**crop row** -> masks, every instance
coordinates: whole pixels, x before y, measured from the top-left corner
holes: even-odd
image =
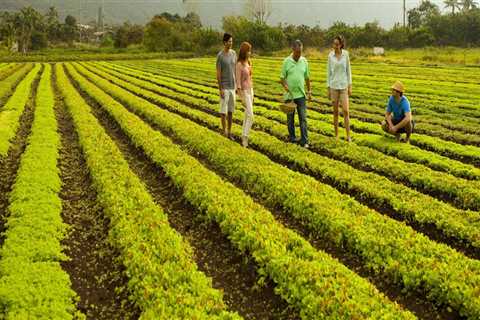
[[[25,64],[21,68],[15,69],[15,71],[0,81],[0,101],[7,98],[15,89],[18,84],[33,67],[34,66],[30,64]],[[2,106],[0,106],[0,110],[2,110]]]
[[[353,168],[347,164],[313,153],[307,153],[302,149],[294,145],[282,142],[274,137],[283,138],[285,129],[283,125],[270,121],[261,117],[256,117],[255,126],[271,134],[268,134],[254,129],[251,135],[252,143],[264,152],[281,160],[286,161],[305,172],[309,172],[317,176],[330,181],[358,197],[374,203],[378,206],[387,205],[407,219],[423,224],[424,223],[435,225],[445,234],[463,240],[476,247],[480,247],[480,240],[478,214],[474,212],[465,212],[404,186],[393,183],[388,179],[374,173],[361,171]],[[219,122],[217,117],[207,114],[215,112],[216,108],[204,103],[195,103],[190,99],[185,98],[194,109],[178,103],[166,103],[157,95],[131,86],[130,90],[156,103],[160,103],[163,107],[186,116],[211,128],[219,130]],[[159,87],[154,87],[145,83],[142,87],[148,87],[165,96],[174,99],[185,99],[178,94]],[[242,120],[242,115],[235,113],[234,118],[239,124]],[[320,142],[326,145],[333,143],[325,138]],[[237,134],[240,129],[236,128]],[[121,87],[123,83],[118,83]],[[402,197],[397,196],[402,193]]]
[[[27,319],[38,318],[63,319],[84,318],[76,309],[76,293],[72,290],[69,275],[62,269],[60,262],[66,260],[61,243],[67,228],[61,219],[62,204],[59,194],[61,183],[57,166],[59,139],[54,111],[54,101],[50,78],[52,68],[47,64],[41,77],[35,100],[36,109],[30,137],[25,151],[22,156],[15,183],[9,196],[10,202],[8,210],[10,214],[6,224],[5,240],[0,251],[0,309],[6,319]],[[16,93],[29,94],[28,87],[41,66],[37,66],[17,89]],[[21,105],[26,104],[22,100]]]
[[[399,307],[391,303],[371,285],[328,255],[313,249],[309,243],[292,231],[285,228],[273,218],[271,214],[238,189],[204,167],[195,159],[187,154],[167,138],[147,125],[104,92],[78,75],[73,69],[68,68],[73,77],[80,84],[81,88],[107,110],[116,120],[135,145],[139,145],[157,165],[163,168],[166,173],[183,192],[185,198],[196,207],[202,209],[209,218],[217,222],[223,231],[239,250],[250,253],[260,267],[259,273],[271,277],[276,284],[276,290],[289,302],[298,307],[303,318],[310,319],[321,316],[329,316],[339,318],[372,317],[387,315],[404,319],[414,316],[400,311]]]
[[[337,185],[347,188],[353,194],[361,193],[365,197],[376,203],[386,203],[403,215],[418,222],[435,224],[440,229],[447,234],[461,239],[465,239],[476,247],[480,246],[478,219],[477,213],[471,212],[464,212],[429,197],[407,187],[393,183],[386,178],[373,173],[357,170],[346,164],[312,153],[298,152],[298,148],[287,144],[283,147],[278,146],[279,140],[255,130],[255,134],[261,135],[262,139],[255,139],[255,144],[268,152],[283,160],[293,161],[297,166],[304,167],[314,171],[316,175],[335,181]],[[126,79],[131,84],[135,84],[138,88],[132,85],[127,89],[155,102],[163,101],[155,93],[177,100],[183,101],[189,105],[208,113],[216,112],[216,107],[205,102],[147,82],[133,79]],[[163,104],[166,108],[170,108],[188,115],[195,114],[194,118],[211,127],[219,126],[218,118],[201,113],[177,103],[178,104]],[[282,140],[284,136],[285,127],[280,124],[261,117],[255,117],[255,126]],[[348,149],[342,144],[336,144],[324,137],[314,135],[315,140],[319,140],[322,145],[329,146],[334,149]],[[241,123],[242,115],[235,113],[234,118]],[[276,147],[271,146],[272,141],[276,141]],[[114,81],[122,87],[123,82]],[[282,152],[286,147],[291,149],[286,152]],[[399,193],[403,195],[401,198],[397,197]],[[140,88],[153,91],[149,92]]]
[[[104,209],[110,219],[112,243],[119,249],[125,269],[132,298],[142,311],[141,319],[183,319],[187,318],[210,319],[235,319],[237,315],[226,312],[221,292],[211,287],[211,280],[198,270],[194,262],[192,249],[169,225],[167,217],[161,209],[155,205],[152,198],[138,177],[130,171],[128,164],[117,147],[90,112],[90,108],[68,80],[62,66],[56,64],[57,85],[60,90],[79,136],[79,140],[94,183],[97,189],[99,203]]]
[[[467,114],[474,117],[480,114],[471,98],[479,97],[475,91],[475,85],[466,86],[464,85],[444,85],[441,81],[432,88],[431,81],[415,80],[408,80],[409,96],[415,101],[428,108],[431,107],[435,110],[444,110],[448,113],[455,114]],[[386,79],[382,76],[378,75],[374,76],[366,76],[361,73],[356,73],[354,68],[354,85],[361,97],[373,97],[382,99],[379,93],[384,90],[388,93],[388,89],[395,80],[401,79],[401,77]],[[255,65],[259,78],[267,83],[272,83],[278,79],[278,75],[281,63],[278,63],[274,68],[272,63],[265,64],[260,58]],[[315,75],[314,80],[321,84],[325,83],[325,67],[319,68],[315,63],[310,65],[311,73]],[[202,67],[209,67],[209,65],[204,63]],[[463,93],[459,92],[463,89]]]
[[[472,146],[462,145],[432,137],[425,135],[418,135],[416,134],[411,137],[411,143],[424,149],[433,151],[451,158],[459,160],[463,162],[468,162],[480,166],[480,148]],[[359,121],[351,120],[351,125],[353,129],[357,129],[363,132],[367,132],[382,135],[386,134],[380,130],[379,125],[365,124]],[[323,120],[326,123],[332,123],[327,116],[310,112],[309,119]],[[278,104],[279,103],[266,100],[267,103],[262,103],[262,99],[256,99],[256,105],[261,105],[266,107],[275,109]],[[194,83],[205,87],[205,81],[199,80]],[[192,86],[189,82],[185,87],[190,87]],[[262,94],[260,90],[260,95]]]
[[[351,163],[356,166],[368,169],[397,180],[406,183],[426,192],[433,193],[441,193],[462,208],[477,210],[480,206],[480,183],[476,181],[470,181],[450,176],[445,173],[434,171],[418,164],[406,163],[393,157],[387,156],[381,153],[366,147],[351,145],[350,148],[344,148],[341,153],[337,152],[337,156],[343,161]],[[125,76],[117,72],[111,71],[108,73],[101,71],[99,67],[89,69],[111,80],[120,79],[126,79],[128,82],[143,85],[149,85],[144,81]],[[256,107],[256,113],[261,114],[270,118],[274,117],[280,121],[285,122],[285,117],[281,112],[258,107]],[[187,88],[181,88],[174,86],[176,90],[186,92],[191,95],[195,95],[194,91]],[[324,130],[331,131],[331,126],[323,124]],[[316,146],[320,145],[312,138],[312,145]],[[310,121],[312,127],[316,127],[316,122]],[[192,98],[185,96],[183,100]],[[200,97],[206,94],[200,93]],[[151,87],[155,87],[152,83]],[[197,98],[196,102],[200,102]],[[161,83],[166,86],[166,83]]]
[[[436,93],[425,98],[409,94],[409,97],[424,109],[428,109],[437,113],[440,118],[444,114],[468,116],[475,118],[478,117],[478,112],[474,106],[468,107],[466,103],[471,104],[471,100],[459,101],[454,104],[451,97],[442,98],[438,96],[438,91]],[[377,76],[375,83],[372,88],[365,88],[365,82],[359,82],[355,81],[357,77],[354,73],[354,79],[355,92],[354,96],[359,97],[361,102],[369,102],[384,104],[385,95],[388,94],[391,83],[387,83],[380,88],[385,89],[385,94],[378,94],[379,90]],[[265,68],[261,59],[255,64],[255,82],[264,85],[274,88],[278,88],[278,78],[281,62],[278,62],[278,68]],[[211,79],[215,79],[213,71],[214,67],[213,60],[207,63],[187,61],[188,62],[176,61],[167,66],[170,68],[176,68],[183,65],[190,66],[193,70],[193,74],[200,72],[213,74]],[[310,71],[318,76],[314,78],[314,93],[322,96],[325,94],[324,79],[325,69],[316,72],[314,67]]]
[[[138,70],[138,69],[168,76],[168,77],[190,82],[194,81],[211,87],[216,89],[216,83],[213,77],[206,77],[207,71],[198,72],[196,66],[184,69],[173,66],[168,67],[163,64],[161,68],[150,63],[146,62],[138,63],[140,62],[132,63],[123,62],[121,63],[116,63],[115,66],[128,66]],[[430,123],[440,125],[449,130],[455,130],[467,133],[477,133],[479,130],[472,126],[472,121],[468,121],[463,117],[459,118],[458,115],[447,115],[443,113],[439,114],[438,112],[422,108],[414,108],[415,118],[420,123]],[[351,113],[351,117],[363,119],[358,114],[367,112],[372,115],[379,116],[383,116],[385,108],[385,101],[367,101],[365,97],[360,99],[355,92],[352,98],[351,109],[355,111]],[[255,79],[255,86],[259,88],[256,93],[257,96],[272,101],[279,101],[281,98],[281,92],[277,84],[267,86],[258,83],[256,76]],[[319,104],[310,104],[311,108],[316,109],[322,112],[331,112],[330,102],[326,98],[322,98],[324,93],[320,90],[320,96],[315,90],[314,101]],[[369,121],[375,119],[370,116]],[[467,119],[472,120],[472,118]]]
[[[289,170],[282,166],[272,162],[267,157],[250,150],[246,150],[237,144],[199,125],[162,109],[106,80],[94,75],[76,64],[77,69],[108,94],[131,108],[173,136],[196,154],[200,155],[218,170],[231,179],[241,184],[243,188],[261,199],[270,206],[282,208],[308,227],[337,245],[347,248],[361,257],[367,267],[376,272],[387,274],[395,282],[401,282],[407,290],[419,289],[427,292],[428,298],[451,306],[465,316],[473,318],[480,316],[480,262],[469,259],[447,246],[433,242],[406,226],[365,207],[329,186],[320,183],[312,178]],[[163,97],[165,104],[178,104],[178,102]],[[125,82],[121,86],[134,86]],[[124,82],[118,79],[114,83]]]
[[[5,157],[10,149],[11,141],[14,138],[20,123],[19,121],[29,97],[32,85],[34,80],[41,68],[41,64],[37,64],[19,84],[15,89],[14,93],[0,111],[0,157]]]
[[[3,64],[0,69],[0,80],[4,80],[7,77],[13,73],[17,70],[21,68],[21,65],[13,64]]]
[[[479,124],[478,115],[475,109],[469,111],[465,109],[464,105],[455,108],[451,106],[451,97],[446,101],[442,100],[436,101],[436,95],[429,96],[428,99],[420,100],[417,97],[409,95],[415,114],[430,114],[434,119],[453,118],[465,118],[470,120],[470,124],[475,123]],[[351,108],[360,111],[367,110],[380,114],[384,113],[387,98],[390,93],[390,83],[379,92],[378,86],[373,89],[362,88],[356,85],[352,96]],[[255,85],[261,90],[256,90],[268,99],[278,100],[281,96],[281,90],[279,89],[277,72],[273,71],[258,71],[258,66],[256,63],[255,80]],[[314,82],[313,87],[315,101],[326,106],[330,104],[325,94],[324,81],[320,81],[320,85]],[[456,138],[468,141],[468,135],[463,136],[460,132],[453,136],[447,131],[435,127],[436,133],[452,139]],[[197,74],[204,77],[211,72],[211,68],[200,68],[194,67],[193,72],[187,69],[182,71],[191,76]],[[210,81],[214,81],[215,77],[208,77]],[[180,72],[176,68],[173,72]],[[367,105],[376,106],[372,108]],[[161,69],[170,69],[168,67]]]
[[[438,112],[430,112],[424,109],[415,109],[415,118],[418,124],[417,131],[429,135],[429,130],[422,130],[423,124],[433,124],[435,131],[441,130],[441,135],[446,136],[451,136],[453,130],[455,135],[464,139],[460,134],[463,132],[467,134],[478,134],[480,130],[476,126],[472,126],[472,122],[457,116],[453,117],[451,116],[446,119],[439,118]],[[111,65],[116,67],[123,66],[128,66],[137,70],[141,70],[166,76],[171,80],[175,79],[190,83],[188,86],[197,86],[203,88],[202,90],[214,90],[216,94],[216,84],[213,79],[205,78],[205,71],[200,75],[195,76],[191,69],[185,71],[176,69],[171,71],[166,70],[164,66],[160,69],[144,62],[145,63],[122,63]],[[350,107],[352,111],[349,116],[365,121],[379,123],[383,120],[383,115],[385,108],[385,101],[379,104],[377,103],[366,104],[363,100],[356,99],[354,94]],[[254,85],[260,89],[256,91],[256,96],[269,101],[281,101],[281,94],[278,88],[271,89],[267,89],[263,86],[258,86],[256,78]],[[332,109],[329,101],[321,96],[314,96],[314,103],[309,103],[309,108],[324,113],[332,113]],[[192,81],[203,84],[203,86],[195,85]],[[450,130],[444,132],[443,128]]]

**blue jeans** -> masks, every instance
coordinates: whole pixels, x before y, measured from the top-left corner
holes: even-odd
[[[307,120],[306,118],[307,114],[306,97],[298,98],[293,100],[297,106],[298,116],[300,125],[301,137],[300,141],[299,141],[302,146],[309,143],[308,142]],[[295,111],[287,114],[287,122],[290,142],[296,142],[295,125],[294,121]]]

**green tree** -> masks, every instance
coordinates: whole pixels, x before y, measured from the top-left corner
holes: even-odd
[[[192,28],[201,28],[202,26],[201,20],[199,15],[193,12],[189,12],[182,20]]]
[[[61,36],[61,25],[59,21],[58,10],[54,7],[50,7],[44,17],[44,19],[46,26],[46,30],[48,41],[52,42],[56,42],[60,40]]]
[[[460,0],[460,2],[459,3],[463,12],[466,12],[477,8],[478,4],[478,3],[473,0]]]
[[[24,53],[30,50],[32,35],[34,30],[43,30],[42,22],[43,18],[41,14],[31,7],[25,7],[20,10],[19,14],[15,15],[15,22],[14,22],[18,44],[19,44],[19,50]]]
[[[392,48],[403,48],[407,46],[408,46],[409,38],[409,28],[404,27],[398,23],[394,25],[394,26],[391,30],[387,31],[384,32],[384,38],[383,42],[385,47]]]
[[[143,39],[144,33],[143,27],[138,25],[131,25],[130,23],[126,22],[116,30],[113,37],[114,43],[114,47],[119,48],[125,48],[132,44],[137,44],[142,43]]]
[[[206,50],[219,47],[218,46],[219,42],[221,38],[221,34],[217,31],[216,32],[213,28],[209,27],[210,28],[204,28],[196,29],[194,36],[194,41],[197,45],[196,50],[199,51]]]
[[[445,8],[451,8],[452,12],[452,14],[455,14],[455,10],[457,9],[460,10],[460,5],[458,1],[459,0],[444,0]]]
[[[239,45],[242,41],[247,41],[251,43],[255,50],[259,50],[269,52],[283,48],[285,46],[286,42],[285,36],[281,27],[272,27],[264,23],[257,21],[252,21],[244,17],[228,16],[223,18],[223,28],[225,31],[234,35],[234,44]]]
[[[4,43],[7,47],[9,49],[11,49],[16,40],[16,15],[18,15],[18,13],[11,13],[7,11],[0,13],[0,32],[1,38]]]
[[[408,35],[408,42],[410,47],[418,48],[433,45],[435,42],[435,38],[430,29],[431,28],[425,27],[424,26],[410,31]]]
[[[439,7],[435,4],[427,0],[423,0],[418,7],[412,9],[408,11],[408,24],[410,28],[414,29],[419,28],[426,25],[427,21],[432,17],[440,15],[440,11]]]
[[[174,27],[174,23],[162,16],[156,15],[147,25],[145,31],[144,46],[145,44],[146,48],[152,51],[171,51],[174,46],[173,40],[172,42]]]
[[[62,27],[62,39],[70,45],[72,45],[74,41],[78,40],[79,34],[79,30],[77,24],[76,18],[70,15],[67,15],[66,19],[65,17],[65,22]]]
[[[48,47],[48,42],[47,35],[45,32],[34,30],[31,37],[31,50],[38,50],[43,49]]]

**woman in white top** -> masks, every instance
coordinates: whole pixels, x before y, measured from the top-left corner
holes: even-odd
[[[352,90],[352,80],[349,55],[348,51],[344,50],[345,44],[344,37],[339,35],[334,38],[333,45],[333,50],[328,54],[327,73],[327,90],[328,98],[332,101],[334,112],[334,125],[336,138],[338,141],[339,135],[338,130],[339,120],[338,118],[339,114],[338,108],[340,103],[343,109],[344,125],[346,132],[346,141],[351,142],[349,119],[349,96],[351,96]]]

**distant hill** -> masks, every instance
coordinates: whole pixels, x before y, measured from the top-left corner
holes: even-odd
[[[143,24],[149,21],[154,14],[161,13],[165,11],[173,12],[182,11],[181,1],[137,1],[119,0],[113,1],[105,0],[104,14],[106,23],[122,23],[126,21]],[[68,14],[75,16],[79,22],[86,23],[97,19],[98,15],[98,10],[102,2],[101,0],[2,0],[0,3],[0,11],[9,10],[17,10],[29,5],[41,12],[45,12],[51,6],[56,7],[59,13],[61,19],[64,19]]]

